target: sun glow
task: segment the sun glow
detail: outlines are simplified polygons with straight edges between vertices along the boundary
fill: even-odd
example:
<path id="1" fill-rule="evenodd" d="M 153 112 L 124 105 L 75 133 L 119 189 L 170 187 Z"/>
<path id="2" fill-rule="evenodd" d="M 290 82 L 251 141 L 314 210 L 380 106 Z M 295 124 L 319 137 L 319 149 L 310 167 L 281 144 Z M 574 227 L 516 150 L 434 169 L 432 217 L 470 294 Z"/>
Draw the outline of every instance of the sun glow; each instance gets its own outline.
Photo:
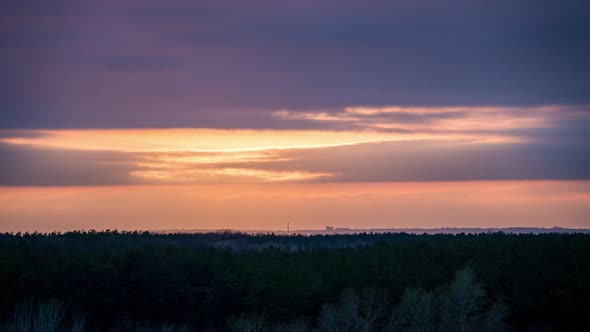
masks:
<path id="1" fill-rule="evenodd" d="M 487 135 L 464 133 L 441 134 L 437 133 L 393 133 L 374 130 L 344 131 L 338 131 L 292 130 L 288 131 L 266 130 L 234 130 L 212 129 L 106 129 L 104 130 L 39 130 L 31 131 L 31 135 L 26 135 L 15 137 L 0 138 L 0 142 L 12 144 L 30 145 L 46 148 L 95 151 L 99 150 L 131 152 L 177 152 L 181 151 L 200 152 L 250 152 L 278 149 L 300 149 L 319 148 L 377 142 L 424 140 L 469 140 L 476 141 L 484 137 L 493 138 L 497 141 L 510 142 L 518 141 L 518 138 L 505 135 Z"/>
<path id="2" fill-rule="evenodd" d="M 212 184 L 181 186 L 154 185 L 150 186 L 38 187 L 0 188 L 0 231 L 95 229 L 213 229 L 228 228 L 250 230 L 260 229 L 271 230 L 283 228 L 290 217 L 292 229 L 322 229 L 327 223 L 336 220 L 340 227 L 365 228 L 418 227 L 422 228 L 451 226 L 460 227 L 488 227 L 533 226 L 551 227 L 557 224 L 566 227 L 587 227 L 590 210 L 590 181 L 470 181 L 463 182 L 401 183 L 326 183 L 316 184 L 284 183 L 246 184 Z"/>
<path id="3" fill-rule="evenodd" d="M 409 137 L 372 131 L 352 132 L 328 131 L 315 131 L 235 130 L 209 129 L 112 129 L 110 130 L 50 130 L 34 131 L 37 135 L 25 137 L 14 137 L 2 139 L 5 143 L 34 145 L 49 148 L 74 149 L 81 150 L 99 150 L 147 152 L 181 151 L 204 152 L 225 152 L 256 151 L 273 149 L 316 148 L 372 142 L 395 140 L 415 139 L 420 137 Z"/>
<path id="4" fill-rule="evenodd" d="M 452 145 L 456 147 L 528 143 L 532 138 L 524 135 L 527 129 L 547 128 L 554 125 L 555 117 L 586 116 L 573 109 L 564 110 L 559 107 L 545 106 L 524 108 L 506 107 L 350 107 L 335 111 L 298 111 L 280 110 L 271 115 L 276 119 L 287 122 L 295 120 L 318 125 L 323 129 L 306 129 L 305 125 L 300 130 L 181 128 L 153 129 L 104 129 L 0 131 L 0 143 L 59 154 L 65 151 L 92 153 L 118 154 L 118 164 L 124 163 L 125 171 L 121 176 L 133 183 L 202 183 L 225 182 L 237 183 L 309 181 L 328 178 L 336 179 L 341 172 L 334 169 L 334 165 L 312 167 L 309 160 L 300 160 L 303 154 L 317 150 L 334 151 L 341 147 L 365 145 L 370 149 L 370 143 L 399 143 L 404 145 L 408 151 L 416 151 L 427 142 L 447 146 Z M 322 160 L 324 154 L 315 154 L 315 159 Z"/>

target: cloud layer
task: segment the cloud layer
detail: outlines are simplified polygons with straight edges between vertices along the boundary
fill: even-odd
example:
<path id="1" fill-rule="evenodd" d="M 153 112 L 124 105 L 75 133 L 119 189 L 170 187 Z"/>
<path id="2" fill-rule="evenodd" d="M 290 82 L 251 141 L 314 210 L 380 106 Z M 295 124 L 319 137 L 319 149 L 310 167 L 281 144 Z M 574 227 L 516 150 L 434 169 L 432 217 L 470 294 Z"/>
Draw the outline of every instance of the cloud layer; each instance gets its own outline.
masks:
<path id="1" fill-rule="evenodd" d="M 590 104 L 590 48 L 587 13 L 590 8 L 587 2 L 574 0 L 558 1 L 379 1 L 368 4 L 356 1 L 247 1 L 128 0 L 74 1 L 6 0 L 0 4 L 0 71 L 0 128 L 78 128 L 189 127 L 283 129 L 312 125 L 308 122 L 284 121 L 268 115 L 279 110 L 322 112 L 354 106 L 456 106 Z"/>
<path id="2" fill-rule="evenodd" d="M 590 5 L 583 1 L 377 1 L 370 4 L 354 1 L 250 1 L 128 0 L 76 1 L 6 0 L 0 4 L 0 146 L 4 161 L 0 164 L 0 185 L 71 185 L 169 183 L 431 181 L 497 179 L 588 179 L 590 135 L 590 41 L 587 15 Z"/>
<path id="3" fill-rule="evenodd" d="M 590 179 L 590 114 L 586 108 L 577 106 L 547 106 L 542 107 L 455 107 L 407 108 L 403 107 L 349 108 L 340 111 L 318 112 L 278 111 L 270 115 L 284 121 L 301 121 L 318 125 L 325 129 L 303 130 L 126 129 L 80 130 L 0 130 L 0 152 L 5 158 L 0 167 L 0 186 L 151 184 L 182 184 L 300 182 L 378 182 L 554 179 Z"/>

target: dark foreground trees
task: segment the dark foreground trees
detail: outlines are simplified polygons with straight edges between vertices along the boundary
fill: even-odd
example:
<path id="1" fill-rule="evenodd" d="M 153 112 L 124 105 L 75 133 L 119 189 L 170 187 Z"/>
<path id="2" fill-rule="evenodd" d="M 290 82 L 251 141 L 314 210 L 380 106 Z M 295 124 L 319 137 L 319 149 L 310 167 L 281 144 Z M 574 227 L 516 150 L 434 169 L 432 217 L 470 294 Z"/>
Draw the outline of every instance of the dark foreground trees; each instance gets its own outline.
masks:
<path id="1" fill-rule="evenodd" d="M 452 235 L 367 234 L 326 236 L 250 236 L 239 234 L 156 235 L 147 233 L 86 232 L 64 234 L 0 234 L 0 320 L 8 331 L 51 331 L 50 325 L 61 331 L 295 331 L 499 331 L 503 330 L 584 331 L 590 312 L 590 236 L 577 234 L 510 235 L 506 234 Z"/>
<path id="2" fill-rule="evenodd" d="M 417 288 L 410 288 L 405 291 L 399 303 L 392 308 L 385 292 L 366 287 L 359 292 L 351 288 L 344 291 L 337 302 L 322 305 L 316 325 L 300 318 L 290 322 L 278 322 L 273 325 L 266 321 L 264 315 L 257 315 L 233 317 L 228 319 L 227 327 L 230 331 L 239 332 L 365 332 L 382 331 L 386 332 L 405 331 L 415 332 L 440 331 L 506 331 L 504 321 L 507 311 L 505 307 L 495 303 L 490 306 L 487 312 L 483 310 L 487 303 L 483 286 L 475 279 L 473 271 L 468 268 L 458 271 L 451 284 L 438 290 L 436 295 Z M 83 315 L 76 313 L 68 317 L 66 306 L 55 300 L 40 302 L 27 301 L 18 303 L 4 329 L 16 332 L 50 332 L 65 331 L 78 332 L 90 330 Z M 160 322 L 136 321 L 124 316 L 108 330 L 113 331 L 152 331 L 173 332 L 196 331 L 195 327 L 178 325 Z"/>
<path id="3" fill-rule="evenodd" d="M 330 332 L 362 332 L 383 331 L 387 332 L 404 331 L 414 332 L 457 331 L 506 331 L 508 328 L 505 323 L 507 308 L 499 303 L 490 303 L 486 298 L 485 291 L 481 283 L 476 280 L 473 271 L 469 269 L 464 269 L 457 272 L 451 283 L 431 293 L 418 288 L 407 288 L 397 305 L 392 306 L 385 292 L 366 288 L 359 292 L 352 289 L 344 290 L 337 302 L 323 305 L 315 327 L 300 319 L 288 324 L 283 324 L 273 328 L 265 324 L 263 317 L 255 316 L 250 318 L 240 317 L 230 324 L 232 331 L 241 332 L 268 331 L 300 332 L 307 331 Z"/>

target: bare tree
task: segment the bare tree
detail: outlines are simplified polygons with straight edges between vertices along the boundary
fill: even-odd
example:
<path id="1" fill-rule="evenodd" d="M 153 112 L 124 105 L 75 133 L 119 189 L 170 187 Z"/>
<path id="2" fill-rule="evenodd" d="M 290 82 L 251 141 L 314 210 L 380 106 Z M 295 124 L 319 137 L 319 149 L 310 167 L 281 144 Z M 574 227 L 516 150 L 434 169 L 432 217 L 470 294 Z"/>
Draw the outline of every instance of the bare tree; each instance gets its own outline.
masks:
<path id="1" fill-rule="evenodd" d="M 434 323 L 435 315 L 433 305 L 433 295 L 420 288 L 409 288 L 404 293 L 399 303 L 393 311 L 388 330 L 393 331 L 399 330 L 402 331 L 406 331 L 425 332 L 434 330 Z"/>
<path id="2" fill-rule="evenodd" d="M 476 281 L 474 272 L 470 269 L 466 268 L 457 272 L 454 279 L 446 291 L 440 296 L 439 305 L 439 311 L 443 329 L 446 330 L 463 332 L 472 330 L 474 322 L 483 305 L 485 294 L 482 284 Z"/>
<path id="3" fill-rule="evenodd" d="M 386 297 L 378 291 L 371 289 L 364 289 L 360 296 L 353 289 L 349 289 L 343 292 L 338 303 L 324 305 L 321 312 L 319 322 L 319 330 L 323 332 L 346 332 L 350 331 L 359 332 L 368 332 L 376 330 L 382 322 L 387 304 Z"/>
<path id="4" fill-rule="evenodd" d="M 33 306 L 31 301 L 18 302 L 11 316 L 11 321 L 9 324 L 9 330 L 21 332 L 29 332 L 33 331 L 34 323 L 34 319 Z"/>
<path id="5" fill-rule="evenodd" d="M 83 332 L 87 330 L 87 323 L 85 315 L 79 312 L 80 311 L 75 311 L 73 315 L 72 316 L 71 328 L 71 332 Z"/>
<path id="6" fill-rule="evenodd" d="M 10 326 L 11 330 L 21 332 L 52 332 L 57 331 L 63 319 L 65 311 L 62 304 L 55 300 L 50 300 L 48 301 L 36 303 L 32 301 L 19 302 L 12 314 Z"/>
<path id="7" fill-rule="evenodd" d="M 65 312 L 62 304 L 55 300 L 49 300 L 49 301 L 38 304 L 37 309 L 37 316 L 35 322 L 35 330 L 38 331 L 52 332 L 57 330 L 60 324 L 63 319 Z"/>
<path id="8" fill-rule="evenodd" d="M 367 332 L 374 331 L 377 327 L 382 325 L 387 306 L 387 297 L 381 292 L 375 289 L 368 288 L 363 290 L 361 294 L 360 311 L 360 318 L 357 324 L 358 331 L 362 331 Z"/>
<path id="9" fill-rule="evenodd" d="M 505 322 L 506 317 L 508 313 L 508 310 L 506 306 L 500 303 L 495 303 L 491 305 L 491 306 L 485 314 L 485 321 L 483 325 L 485 326 L 485 330 L 491 332 L 496 332 L 503 331 L 507 329 Z"/>
<path id="10" fill-rule="evenodd" d="M 265 319 L 263 315 L 259 316 L 258 315 L 254 316 L 247 317 L 243 314 L 235 320 L 231 325 L 231 331 L 236 332 L 259 332 L 263 331 L 265 324 Z"/>

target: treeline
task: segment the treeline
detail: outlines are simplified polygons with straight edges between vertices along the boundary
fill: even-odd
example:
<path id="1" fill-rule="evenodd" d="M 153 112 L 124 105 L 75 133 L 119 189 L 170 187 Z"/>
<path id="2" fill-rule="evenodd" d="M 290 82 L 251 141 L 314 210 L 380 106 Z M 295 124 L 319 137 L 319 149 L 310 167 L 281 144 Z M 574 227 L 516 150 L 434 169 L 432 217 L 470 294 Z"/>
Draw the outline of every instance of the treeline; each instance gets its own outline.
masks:
<path id="1" fill-rule="evenodd" d="M 496 331 L 500 330 L 563 331 L 585 330 L 590 312 L 590 235 L 574 234 L 513 235 L 500 233 L 472 235 L 436 235 L 372 234 L 304 236 L 250 235 L 229 233 L 187 234 L 159 234 L 108 231 L 41 234 L 0 234 L 0 319 L 8 331 L 48 331 L 49 324 L 66 331 L 226 331 Z"/>

